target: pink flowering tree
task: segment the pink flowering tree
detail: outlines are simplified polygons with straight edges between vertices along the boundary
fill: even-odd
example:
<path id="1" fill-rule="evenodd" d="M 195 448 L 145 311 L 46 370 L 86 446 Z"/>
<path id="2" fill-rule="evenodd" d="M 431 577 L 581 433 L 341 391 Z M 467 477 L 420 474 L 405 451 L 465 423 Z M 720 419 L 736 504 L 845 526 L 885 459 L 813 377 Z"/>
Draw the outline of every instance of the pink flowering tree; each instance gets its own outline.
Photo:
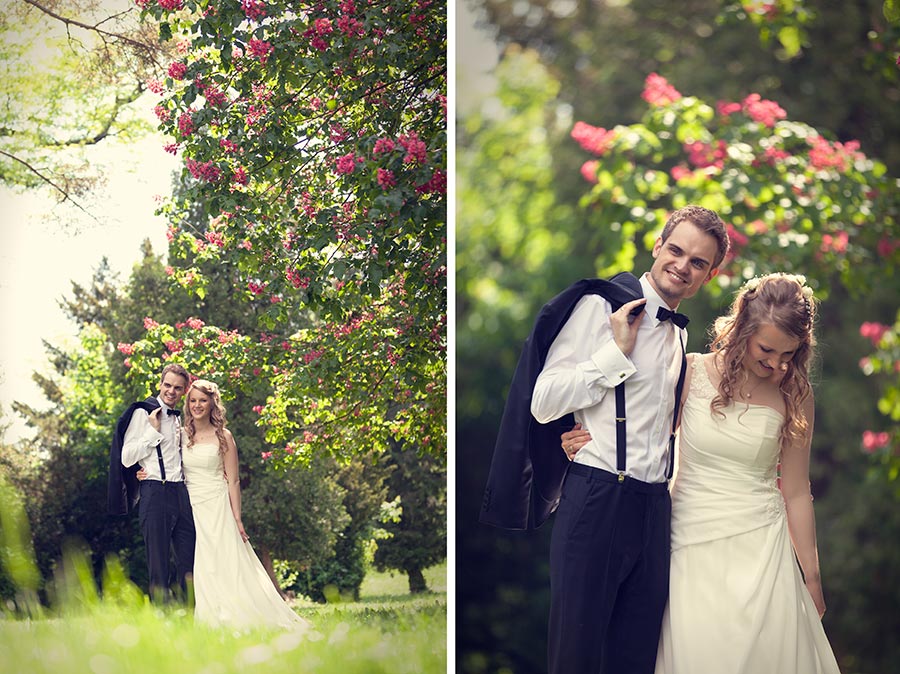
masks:
<path id="1" fill-rule="evenodd" d="M 870 429 L 865 430 L 861 439 L 862 451 L 873 456 L 880 472 L 897 485 L 900 492 L 900 427 L 900 312 L 892 327 L 875 322 L 865 322 L 860 327 L 860 335 L 871 342 L 874 352 L 862 359 L 859 364 L 860 368 L 865 375 L 879 378 L 882 383 L 882 394 L 877 404 L 879 412 L 887 418 L 884 428 L 876 430 Z"/>
<path id="2" fill-rule="evenodd" d="M 719 212 L 728 225 L 733 250 L 723 265 L 716 284 L 725 288 L 760 273 L 779 270 L 796 270 L 805 273 L 820 296 L 825 297 L 836 279 L 853 292 L 862 293 L 874 283 L 894 278 L 900 258 L 898 219 L 900 215 L 900 187 L 881 162 L 865 156 L 855 141 L 839 142 L 811 126 L 790 119 L 778 104 L 752 93 L 740 101 L 720 101 L 713 105 L 694 97 L 684 96 L 658 74 L 648 75 L 643 95 L 649 108 L 638 124 L 605 129 L 577 121 L 571 135 L 592 156 L 582 167 L 582 176 L 591 185 L 581 202 L 607 224 L 602 235 L 605 250 L 618 255 L 607 258 L 608 268 L 630 268 L 640 240 L 648 249 L 670 211 L 688 203 L 698 203 Z"/>
<path id="3" fill-rule="evenodd" d="M 274 448 L 271 459 L 305 458 L 312 451 L 325 450 L 348 455 L 398 439 L 440 454 L 446 447 L 446 49 L 444 4 L 428 0 L 329 0 L 301 5 L 269 0 L 137 0 L 146 21 L 157 22 L 161 40 L 176 43 L 179 55 L 155 84 L 160 128 L 172 138 L 164 150 L 184 158 L 183 190 L 160 209 L 169 219 L 170 278 L 204 300 L 208 281 L 201 270 L 212 267 L 234 279 L 233 300 L 257 315 L 257 330 L 238 332 L 225 325 L 156 325 L 149 320 L 146 338 L 125 346 L 133 377 L 146 377 L 168 359 L 183 362 L 194 372 L 259 395 L 258 418 Z"/>

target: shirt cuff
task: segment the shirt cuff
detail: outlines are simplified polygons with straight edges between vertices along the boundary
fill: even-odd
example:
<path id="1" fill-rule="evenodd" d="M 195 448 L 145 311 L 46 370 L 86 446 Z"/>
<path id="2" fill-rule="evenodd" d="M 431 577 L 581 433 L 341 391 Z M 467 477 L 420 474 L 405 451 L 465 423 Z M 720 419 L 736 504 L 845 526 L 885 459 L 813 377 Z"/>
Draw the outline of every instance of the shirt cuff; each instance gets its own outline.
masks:
<path id="1" fill-rule="evenodd" d="M 623 382 L 637 371 L 628 357 L 624 355 L 615 342 L 611 340 L 606 343 L 592 355 L 591 359 L 600 374 L 608 381 L 610 386 L 614 387 Z"/>

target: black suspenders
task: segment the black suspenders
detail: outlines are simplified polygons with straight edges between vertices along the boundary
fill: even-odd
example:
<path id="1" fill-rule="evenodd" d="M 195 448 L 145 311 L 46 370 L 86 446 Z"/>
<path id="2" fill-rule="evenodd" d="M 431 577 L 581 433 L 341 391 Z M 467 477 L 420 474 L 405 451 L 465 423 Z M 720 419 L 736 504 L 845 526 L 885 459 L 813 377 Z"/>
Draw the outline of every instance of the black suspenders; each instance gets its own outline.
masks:
<path id="1" fill-rule="evenodd" d="M 161 443 L 157 443 L 156 448 L 159 465 L 161 475 L 161 479 L 162 483 L 166 484 L 166 473 L 163 459 L 161 451 Z"/>
<path id="2" fill-rule="evenodd" d="M 619 483 L 623 482 L 625 478 L 626 458 L 626 424 L 625 401 L 625 382 L 615 386 L 616 410 L 616 447 L 617 453 L 616 469 Z M 679 341 L 681 346 L 682 356 L 679 378 L 676 385 L 675 400 L 671 432 L 668 445 L 666 478 L 671 480 L 674 468 L 675 434 L 686 372 L 686 353 L 682 334 L 679 328 Z"/>

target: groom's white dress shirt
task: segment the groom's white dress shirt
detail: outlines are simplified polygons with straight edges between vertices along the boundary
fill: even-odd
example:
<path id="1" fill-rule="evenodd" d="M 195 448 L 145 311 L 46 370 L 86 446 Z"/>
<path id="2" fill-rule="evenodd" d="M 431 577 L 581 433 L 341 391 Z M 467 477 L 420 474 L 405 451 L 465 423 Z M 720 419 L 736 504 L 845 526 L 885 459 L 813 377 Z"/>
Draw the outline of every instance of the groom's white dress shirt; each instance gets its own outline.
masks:
<path id="1" fill-rule="evenodd" d="M 627 448 L 626 475 L 645 482 L 665 482 L 668 462 L 667 448 L 672 425 L 676 385 L 681 366 L 682 352 L 678 332 L 687 344 L 687 333 L 669 321 L 660 322 L 656 317 L 658 307 L 669 308 L 652 287 L 645 273 L 640 280 L 646 302 L 634 349 L 626 357 L 615 343 L 609 320 L 611 309 L 609 302 L 597 295 L 587 295 L 579 301 L 552 345 L 533 391 L 531 410 L 537 422 L 548 423 L 573 411 L 577 422 L 591 433 L 592 440 L 577 453 L 573 461 L 616 473 L 615 385 L 625 381 Z"/>
<path id="2" fill-rule="evenodd" d="M 173 482 L 183 481 L 182 460 L 178 439 L 181 432 L 181 426 L 176 416 L 167 414 L 169 408 L 158 398 L 161 405 L 160 412 L 160 430 L 156 431 L 150 423 L 148 413 L 141 409 L 135 409 L 125 434 L 121 455 L 122 464 L 127 467 L 138 463 L 147 473 L 147 479 L 162 481 L 155 445 L 160 443 L 166 474 L 166 480 Z"/>

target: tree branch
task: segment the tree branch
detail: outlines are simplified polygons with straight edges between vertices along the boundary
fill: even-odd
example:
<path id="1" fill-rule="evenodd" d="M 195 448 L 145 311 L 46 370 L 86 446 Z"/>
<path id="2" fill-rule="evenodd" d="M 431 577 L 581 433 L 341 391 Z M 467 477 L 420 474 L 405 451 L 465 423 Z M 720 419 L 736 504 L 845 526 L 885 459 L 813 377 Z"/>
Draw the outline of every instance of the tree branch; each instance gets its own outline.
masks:
<path id="1" fill-rule="evenodd" d="M 65 17 L 40 4 L 35 0 L 22 0 L 26 3 L 34 7 L 45 14 L 63 23 L 66 27 L 75 26 L 90 31 L 94 32 L 104 37 L 124 42 L 135 49 L 149 53 L 151 53 L 156 50 L 152 46 L 121 34 L 105 30 L 99 27 L 103 23 L 110 19 L 108 18 L 94 25 L 90 25 L 77 20 Z"/>
<path id="2" fill-rule="evenodd" d="M 45 145 L 59 147 L 91 145 L 98 143 L 107 137 L 122 108 L 127 105 L 137 100 L 143 92 L 144 88 L 139 81 L 136 87 L 133 91 L 123 95 L 116 95 L 114 108 L 103 122 L 101 129 L 93 135 L 69 140 L 55 140 L 47 142 Z"/>
<path id="3" fill-rule="evenodd" d="M 20 164 L 46 184 L 50 186 L 62 195 L 61 203 L 68 201 L 84 213 L 97 222 L 97 218 L 84 208 L 67 190 L 56 183 L 50 176 L 46 175 L 26 161 L 1 149 L 0 150 L 0 155 L 4 156 Z"/>

